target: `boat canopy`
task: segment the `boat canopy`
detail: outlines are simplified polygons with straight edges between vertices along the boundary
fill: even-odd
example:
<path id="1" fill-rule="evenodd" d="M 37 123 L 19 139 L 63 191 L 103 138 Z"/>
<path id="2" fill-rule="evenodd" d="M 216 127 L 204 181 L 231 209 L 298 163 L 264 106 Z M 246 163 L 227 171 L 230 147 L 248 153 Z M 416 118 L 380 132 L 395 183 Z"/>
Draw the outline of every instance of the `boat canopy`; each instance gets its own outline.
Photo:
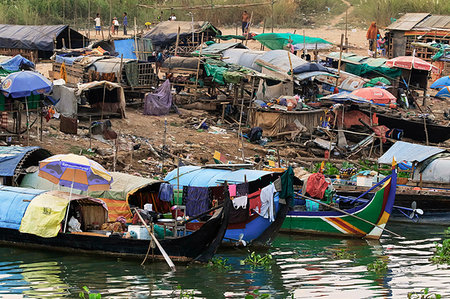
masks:
<path id="1" fill-rule="evenodd" d="M 178 185 L 183 186 L 211 187 L 220 185 L 225 182 L 232 184 L 237 184 L 247 182 L 255 181 L 265 176 L 272 175 L 274 174 L 274 172 L 258 170 L 251 170 L 245 169 L 233 170 L 225 169 L 207 168 L 196 166 L 184 166 L 179 168 L 179 183 L 177 180 L 177 169 L 170 171 L 164 179 L 174 186 Z"/>
<path id="2" fill-rule="evenodd" d="M 28 189 L 13 187 L 0 186 L 0 228 L 19 229 L 24 214 L 32 199 L 38 195 L 43 193 L 46 191 L 34 189 Z"/>

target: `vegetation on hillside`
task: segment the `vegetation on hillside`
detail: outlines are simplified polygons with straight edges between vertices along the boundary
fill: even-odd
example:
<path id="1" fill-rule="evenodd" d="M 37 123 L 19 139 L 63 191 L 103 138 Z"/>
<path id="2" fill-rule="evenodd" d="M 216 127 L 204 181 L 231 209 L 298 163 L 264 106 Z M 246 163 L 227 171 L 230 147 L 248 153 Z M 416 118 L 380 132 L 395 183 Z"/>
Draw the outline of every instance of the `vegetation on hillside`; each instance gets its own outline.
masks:
<path id="1" fill-rule="evenodd" d="M 123 12 L 127 12 L 129 16 L 129 26 L 133 24 L 134 17 L 136 17 L 138 25 L 142 26 L 145 22 L 155 22 L 162 11 L 162 19 L 166 20 L 172 12 L 176 14 L 178 20 L 191 20 L 190 11 L 184 7 L 195 6 L 203 6 L 211 9 L 195 9 L 191 11 L 195 20 L 209 20 L 219 26 L 239 24 L 241 12 L 245 9 L 253 15 L 253 24 L 262 25 L 265 20 L 267 28 L 272 26 L 272 13 L 270 0 L 258 0 L 259 3 L 265 2 L 270 4 L 258 6 L 221 8 L 220 5 L 256 3 L 252 0 L 45 0 L 0 0 L 0 17 L 1 23 L 21 24 L 58 24 L 65 23 L 81 29 L 94 26 L 93 19 L 96 13 L 100 13 L 105 24 L 110 24 L 110 17 L 118 17 L 121 23 Z M 348 0 L 355 8 L 349 21 L 353 22 L 358 19 L 365 24 L 376 19 L 380 25 L 387 25 L 392 18 L 397 18 L 405 12 L 428 12 L 436 14 L 450 14 L 450 1 L 434 0 Z M 330 16 L 335 16 L 345 11 L 347 5 L 341 0 L 277 0 L 273 7 L 273 17 L 275 26 L 320 26 L 328 23 Z M 147 5 L 149 8 L 138 5 Z"/>

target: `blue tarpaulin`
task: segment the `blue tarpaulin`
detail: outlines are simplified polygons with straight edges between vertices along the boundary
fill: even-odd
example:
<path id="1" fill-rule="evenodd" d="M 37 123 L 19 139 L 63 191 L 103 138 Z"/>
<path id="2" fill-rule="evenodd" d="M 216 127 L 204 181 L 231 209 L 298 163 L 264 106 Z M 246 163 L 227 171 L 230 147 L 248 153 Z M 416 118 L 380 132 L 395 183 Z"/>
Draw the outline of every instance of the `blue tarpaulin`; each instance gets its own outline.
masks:
<path id="1" fill-rule="evenodd" d="M 241 169 L 233 171 L 224 169 L 204 168 L 197 166 L 182 166 L 179 171 L 180 176 L 179 179 L 179 185 L 182 186 L 211 187 L 220 185 L 226 181 L 230 184 L 235 184 L 253 181 L 258 179 L 266 175 L 272 174 L 273 172 L 257 170 L 253 170 Z M 175 186 L 178 184 L 177 179 L 177 170 L 175 169 L 167 174 L 165 180 Z"/>
<path id="2" fill-rule="evenodd" d="M 0 147 L 0 176 L 13 176 L 16 168 L 19 163 L 28 152 L 33 150 L 40 149 L 36 146 L 32 147 L 8 146 L 9 147 Z"/>
<path id="3" fill-rule="evenodd" d="M 0 228 L 20 229 L 21 221 L 26 210 L 31 200 L 38 195 L 44 192 L 43 190 L 31 189 L 12 187 L 0 186 Z"/>
<path id="4" fill-rule="evenodd" d="M 122 54 L 124 59 L 136 59 L 135 46 L 135 41 L 132 39 L 125 39 L 121 40 L 114 40 L 115 51 L 119 53 L 118 57 L 121 57 Z"/>
<path id="5" fill-rule="evenodd" d="M 14 72 L 14 71 L 18 71 L 21 69 L 34 69 L 35 66 L 34 63 L 18 54 L 18 55 L 15 56 L 1 63 L 0 65 L 3 69 Z"/>

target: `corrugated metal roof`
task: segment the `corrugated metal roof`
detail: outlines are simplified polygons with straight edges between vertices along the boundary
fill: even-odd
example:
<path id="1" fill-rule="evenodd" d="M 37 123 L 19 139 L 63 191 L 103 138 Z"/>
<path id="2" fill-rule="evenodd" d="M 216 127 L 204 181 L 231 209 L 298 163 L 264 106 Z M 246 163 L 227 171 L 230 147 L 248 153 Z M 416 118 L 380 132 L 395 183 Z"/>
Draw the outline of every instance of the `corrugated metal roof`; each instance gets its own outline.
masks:
<path id="1" fill-rule="evenodd" d="M 391 164 L 394 156 L 397 162 L 401 161 L 414 162 L 421 162 L 439 153 L 445 152 L 447 150 L 436 147 L 410 143 L 408 142 L 398 141 L 383 155 L 378 159 L 378 163 L 383 164 Z"/>
<path id="2" fill-rule="evenodd" d="M 401 17 L 396 21 L 388 26 L 386 29 L 389 30 L 393 30 L 408 31 L 412 29 L 420 22 L 430 15 L 429 13 L 407 13 Z"/>
<path id="3" fill-rule="evenodd" d="M 414 27 L 414 29 L 433 29 L 450 30 L 450 16 L 440 15 L 432 15 L 427 18 L 423 20 Z"/>
<path id="4" fill-rule="evenodd" d="M 197 166 L 184 166 L 179 168 L 179 183 L 177 180 L 177 171 L 176 169 L 168 173 L 164 179 L 174 186 L 178 185 L 183 186 L 210 187 L 219 185 L 226 181 L 231 184 L 241 183 L 245 182 L 245 178 L 248 182 L 256 180 L 263 176 L 272 174 L 274 172 L 255 170 L 241 169 L 233 171 L 224 169 L 204 168 Z"/>

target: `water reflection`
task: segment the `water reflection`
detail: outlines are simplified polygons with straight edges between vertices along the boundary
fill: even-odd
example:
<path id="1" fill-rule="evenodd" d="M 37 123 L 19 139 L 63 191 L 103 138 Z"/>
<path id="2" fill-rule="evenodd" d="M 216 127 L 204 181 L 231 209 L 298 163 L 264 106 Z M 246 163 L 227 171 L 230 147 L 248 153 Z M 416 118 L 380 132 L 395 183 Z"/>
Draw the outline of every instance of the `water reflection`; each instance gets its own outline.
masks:
<path id="1" fill-rule="evenodd" d="M 433 292 L 439 293 L 445 297 L 450 295 L 448 285 L 450 274 L 450 267 L 431 265 L 429 261 L 434 246 L 433 242 L 442 240 L 443 227 L 425 226 L 396 225 L 393 230 L 400 231 L 405 235 L 406 239 L 395 239 L 388 236 L 378 241 L 369 241 L 354 239 L 340 239 L 282 235 L 276 239 L 270 252 L 274 258 L 274 264 L 267 268 L 252 269 L 239 263 L 249 252 L 245 249 L 234 249 L 219 252 L 219 256 L 228 259 L 233 268 L 229 271 L 213 271 L 201 265 L 179 266 L 176 272 L 170 272 L 164 263 L 150 264 L 143 267 L 136 261 L 94 257 L 0 247 L 0 297 L 13 294 L 29 297 L 77 297 L 82 287 L 87 286 L 94 292 L 99 292 L 105 297 L 123 298 L 136 297 L 144 297 L 169 298 L 178 297 L 180 292 L 193 293 L 196 298 L 241 298 L 257 289 L 262 293 L 268 293 L 274 298 L 284 298 L 293 296 L 297 298 L 311 298 L 315 297 L 328 298 L 405 298 L 409 291 L 422 289 L 428 287 Z M 379 273 L 367 271 L 367 265 L 381 259 L 387 263 L 387 270 Z M 343 251 L 349 255 L 338 255 Z"/>

